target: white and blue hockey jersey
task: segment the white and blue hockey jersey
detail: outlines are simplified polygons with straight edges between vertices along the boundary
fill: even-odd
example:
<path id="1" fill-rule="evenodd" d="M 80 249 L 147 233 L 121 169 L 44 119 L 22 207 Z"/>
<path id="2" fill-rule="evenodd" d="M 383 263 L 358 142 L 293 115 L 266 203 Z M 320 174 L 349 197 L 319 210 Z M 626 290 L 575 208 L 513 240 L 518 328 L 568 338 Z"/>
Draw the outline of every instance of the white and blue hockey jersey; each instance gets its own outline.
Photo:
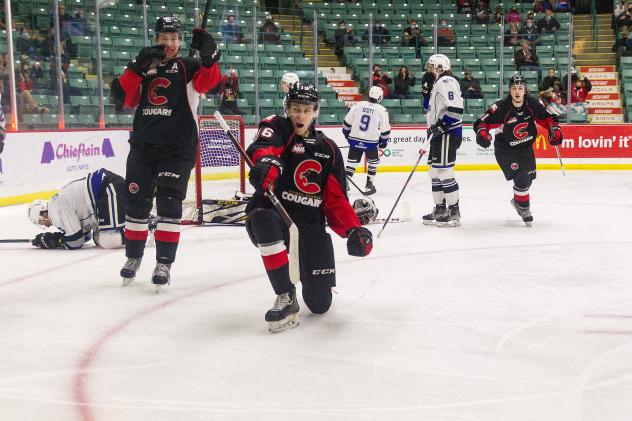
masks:
<path id="1" fill-rule="evenodd" d="M 448 132 L 458 136 L 462 136 L 462 117 L 464 104 L 458 81 L 453 77 L 449 75 L 443 75 L 434 84 L 430 93 L 429 106 L 427 117 L 427 122 L 428 126 L 432 126 L 441 122 L 446 127 Z"/>
<path id="2" fill-rule="evenodd" d="M 368 101 L 361 101 L 353 106 L 347 114 L 343 122 L 343 133 L 349 142 L 350 146 L 362 149 L 373 149 L 378 147 L 379 143 L 389 142 L 391 129 L 388 112 L 385 107 L 377 103 L 373 103 Z"/>

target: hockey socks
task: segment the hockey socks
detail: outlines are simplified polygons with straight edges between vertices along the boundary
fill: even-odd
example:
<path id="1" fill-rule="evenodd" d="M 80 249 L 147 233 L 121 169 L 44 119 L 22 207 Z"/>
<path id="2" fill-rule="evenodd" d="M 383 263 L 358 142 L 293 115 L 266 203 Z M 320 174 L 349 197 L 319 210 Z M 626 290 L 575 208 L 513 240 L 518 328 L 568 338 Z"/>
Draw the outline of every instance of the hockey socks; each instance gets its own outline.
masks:
<path id="1" fill-rule="evenodd" d="M 156 230 L 154 234 L 156 245 L 156 256 L 157 262 L 165 264 L 170 264 L 174 262 L 179 241 L 180 235 L 180 219 L 170 218 L 158 216 Z"/>
<path id="2" fill-rule="evenodd" d="M 517 206 L 525 209 L 529 209 L 530 205 L 529 187 L 524 188 L 520 188 L 516 186 L 513 187 L 514 199 Z"/>
<path id="3" fill-rule="evenodd" d="M 446 200 L 447 206 L 458 205 L 459 197 L 459 188 L 458 184 L 454 178 L 450 178 L 448 179 L 441 180 L 442 190 L 443 190 L 443 194 Z"/>
<path id="4" fill-rule="evenodd" d="M 439 205 L 444 204 L 445 201 L 444 196 L 443 187 L 440 179 L 438 178 L 433 178 L 431 179 L 432 183 L 432 192 L 433 198 L 435 205 Z"/>
<path id="5" fill-rule="evenodd" d="M 278 295 L 288 292 L 292 285 L 291 284 L 289 276 L 289 266 L 288 253 L 283 239 L 276 242 L 267 244 L 258 244 L 258 247 L 261 254 L 265 269 L 275 292 Z"/>
<path id="6" fill-rule="evenodd" d="M 131 258 L 142 258 L 144 253 L 145 244 L 148 236 L 148 220 L 135 218 L 128 215 L 126 217 L 125 231 L 126 247 L 126 257 Z"/>

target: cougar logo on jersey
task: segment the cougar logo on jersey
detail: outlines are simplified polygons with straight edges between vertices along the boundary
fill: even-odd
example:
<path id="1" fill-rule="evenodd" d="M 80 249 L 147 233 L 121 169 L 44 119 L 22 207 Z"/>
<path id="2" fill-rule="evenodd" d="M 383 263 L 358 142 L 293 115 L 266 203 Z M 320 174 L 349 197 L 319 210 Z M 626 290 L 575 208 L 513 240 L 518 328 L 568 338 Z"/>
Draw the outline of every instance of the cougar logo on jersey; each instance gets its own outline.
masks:
<path id="1" fill-rule="evenodd" d="M 128 189 L 131 194 L 135 194 L 138 193 L 139 189 L 138 183 L 132 182 L 130 183 L 129 184 Z"/>
<path id="2" fill-rule="evenodd" d="M 306 160 L 297 165 L 294 174 L 294 182 L 300 191 L 309 194 L 318 194 L 322 189 L 316 181 L 318 176 L 322 170 L 322 166 L 318 161 L 309 159 L 311 160 Z"/>
<path id="3" fill-rule="evenodd" d="M 159 95 L 155 91 L 160 88 L 165 88 L 170 87 L 171 83 L 168 79 L 164 78 L 156 78 L 151 81 L 148 88 L 148 99 L 151 104 L 159 106 L 164 105 L 169 101 L 165 96 Z"/>
<path id="4" fill-rule="evenodd" d="M 306 196 L 297 192 L 293 192 L 283 191 L 281 195 L 282 199 L 304 205 L 314 207 L 320 207 L 321 203 L 322 203 L 322 199 L 316 197 Z"/>
<path id="5" fill-rule="evenodd" d="M 511 163 L 510 168 L 511 166 L 511 169 L 515 171 L 519 168 L 519 164 L 517 163 Z"/>
<path id="6" fill-rule="evenodd" d="M 530 135 L 528 132 L 523 129 L 527 128 L 529 125 L 529 123 L 525 122 L 518 124 L 514 127 L 513 132 L 515 138 L 519 140 L 521 140 Z"/>

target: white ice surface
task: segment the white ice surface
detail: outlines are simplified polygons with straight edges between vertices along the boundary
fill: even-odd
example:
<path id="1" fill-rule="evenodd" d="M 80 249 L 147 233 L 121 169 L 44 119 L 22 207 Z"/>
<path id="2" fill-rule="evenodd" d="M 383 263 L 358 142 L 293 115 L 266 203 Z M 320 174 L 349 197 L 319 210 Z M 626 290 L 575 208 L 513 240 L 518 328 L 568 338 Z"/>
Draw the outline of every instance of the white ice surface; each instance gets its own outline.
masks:
<path id="1" fill-rule="evenodd" d="M 149 249 L 136 282 L 123 289 L 117 273 L 124 261 L 123 250 L 105 251 L 90 247 L 75 251 L 35 249 L 26 244 L 0 245 L 0 420 L 12 421 L 371 420 L 478 421 L 630 421 L 632 417 L 632 173 L 628 172 L 548 172 L 540 172 L 531 192 L 534 227 L 526 228 L 509 204 L 512 189 L 499 172 L 460 173 L 462 228 L 450 229 L 422 226 L 419 217 L 433 207 L 427 173 L 416 173 L 403 200 L 410 204 L 414 221 L 389 225 L 368 258 L 347 257 L 344 240 L 336 238 L 338 291 L 330 312 L 322 316 L 312 316 L 301 301 L 301 325 L 293 330 L 269 335 L 263 315 L 275 299 L 258 255 L 242 228 L 187 228 L 182 235 L 171 283 L 157 296 L 149 282 L 155 249 Z M 26 206 L 0 208 L 0 238 L 33 236 L 37 231 L 26 219 Z M 378 174 L 376 200 L 382 217 L 387 214 L 408 174 Z M 364 186 L 364 175 L 355 175 L 355 181 Z"/>

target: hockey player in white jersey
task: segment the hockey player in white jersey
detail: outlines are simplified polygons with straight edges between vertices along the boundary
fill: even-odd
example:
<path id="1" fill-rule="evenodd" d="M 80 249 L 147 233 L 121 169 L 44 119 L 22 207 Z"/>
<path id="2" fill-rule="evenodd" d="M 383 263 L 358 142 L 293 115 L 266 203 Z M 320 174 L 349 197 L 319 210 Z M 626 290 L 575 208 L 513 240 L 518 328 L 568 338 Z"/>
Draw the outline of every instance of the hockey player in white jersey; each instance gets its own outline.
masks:
<path id="1" fill-rule="evenodd" d="M 292 87 L 299 84 L 299 78 L 297 74 L 293 72 L 288 72 L 283 74 L 282 78 L 279 84 L 279 86 L 284 95 L 283 104 L 283 110 L 287 109 L 286 104 L 287 94 Z M 284 115 L 288 115 L 284 111 Z"/>
<path id="2" fill-rule="evenodd" d="M 427 116 L 428 136 L 430 145 L 428 162 L 430 166 L 429 175 L 432 181 L 432 194 L 435 205 L 433 211 L 422 218 L 424 224 L 428 225 L 435 224 L 439 226 L 460 226 L 459 195 L 459 187 L 455 179 L 454 167 L 456 158 L 456 152 L 462 141 L 462 125 L 463 103 L 459 83 L 452 75 L 449 58 L 442 54 L 435 54 L 428 59 L 428 67 L 437 77 L 430 94 Z"/>
<path id="3" fill-rule="evenodd" d="M 81 178 L 70 182 L 54 195 L 50 201 L 36 200 L 29 205 L 28 212 L 29 219 L 35 224 L 44 227 L 55 226 L 60 232 L 46 232 L 38 234 L 32 241 L 33 246 L 45 249 L 61 248 L 70 249 L 79 249 L 92 238 L 97 246 L 106 249 L 119 248 L 124 246 L 125 204 L 126 197 L 125 192 L 126 186 L 124 178 L 106 169 L 101 169 Z"/>
<path id="4" fill-rule="evenodd" d="M 380 104 L 383 98 L 383 90 L 378 86 L 374 86 L 369 90 L 368 101 L 362 101 L 354 105 L 347 114 L 343 122 L 342 131 L 350 146 L 345 170 L 348 177 L 353 177 L 357 165 L 365 153 L 368 165 L 366 187 L 366 193 L 373 194 L 377 191 L 373 183 L 380 160 L 378 150 L 386 147 L 389 140 L 391 130 L 388 112 L 385 107 Z"/>

